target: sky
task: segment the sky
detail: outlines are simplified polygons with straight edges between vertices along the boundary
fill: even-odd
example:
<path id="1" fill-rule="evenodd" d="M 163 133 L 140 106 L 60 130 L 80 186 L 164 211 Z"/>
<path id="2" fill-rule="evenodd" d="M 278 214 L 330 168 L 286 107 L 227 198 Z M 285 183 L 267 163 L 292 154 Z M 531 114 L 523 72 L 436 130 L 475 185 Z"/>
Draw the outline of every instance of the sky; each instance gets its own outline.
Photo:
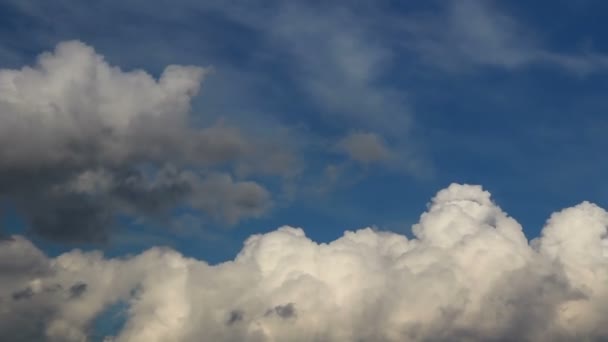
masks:
<path id="1" fill-rule="evenodd" d="M 608 185 L 603 180 L 606 173 L 608 64 L 607 3 L 592 0 L 519 2 L 494 0 L 358 1 L 148 1 L 0 0 L 0 297 L 1 337 L 21 341 L 382 341 L 503 340 L 600 340 L 608 337 L 605 323 L 608 271 Z M 7 319 L 20 314 L 32 319 Z"/>

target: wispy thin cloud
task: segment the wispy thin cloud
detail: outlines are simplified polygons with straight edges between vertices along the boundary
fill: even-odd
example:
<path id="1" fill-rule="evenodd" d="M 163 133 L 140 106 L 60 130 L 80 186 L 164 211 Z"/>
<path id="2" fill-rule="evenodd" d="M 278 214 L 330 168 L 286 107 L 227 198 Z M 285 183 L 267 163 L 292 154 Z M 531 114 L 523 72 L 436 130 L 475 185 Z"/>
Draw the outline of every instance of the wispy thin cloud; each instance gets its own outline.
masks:
<path id="1" fill-rule="evenodd" d="M 592 50 L 585 50 L 569 53 L 555 51 L 549 47 L 532 25 L 523 22 L 501 7 L 499 2 L 490 0 L 441 1 L 435 11 L 431 11 L 414 14 L 402 22 L 401 27 L 405 33 L 402 42 L 403 46 L 417 54 L 423 63 L 437 66 L 445 70 L 454 71 L 483 66 L 513 69 L 536 65 L 547 65 L 577 74 L 583 74 L 605 70 L 608 66 L 608 55 Z"/>

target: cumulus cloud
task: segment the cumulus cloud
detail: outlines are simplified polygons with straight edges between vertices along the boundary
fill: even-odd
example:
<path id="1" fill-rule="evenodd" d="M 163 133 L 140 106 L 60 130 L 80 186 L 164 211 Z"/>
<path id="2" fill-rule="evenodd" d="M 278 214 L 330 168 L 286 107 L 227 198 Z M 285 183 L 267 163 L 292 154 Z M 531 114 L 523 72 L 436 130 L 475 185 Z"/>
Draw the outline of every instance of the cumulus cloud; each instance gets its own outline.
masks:
<path id="1" fill-rule="evenodd" d="M 481 187 L 453 184 L 436 195 L 413 228 L 414 238 L 368 228 L 346 232 L 340 239 L 327 243 L 317 243 L 306 237 L 302 228 L 284 227 L 269 233 L 250 236 L 235 260 L 216 265 L 185 257 L 170 249 L 153 248 L 131 258 L 108 259 L 98 252 L 73 251 L 50 259 L 24 238 L 17 236 L 0 242 L 0 339 L 67 341 L 86 341 L 91 333 L 91 321 L 116 303 L 125 303 L 124 326 L 116 332 L 107 332 L 106 341 L 324 341 L 507 341 L 552 341 L 599 340 L 607 338 L 608 262 L 608 213 L 600 207 L 586 202 L 553 214 L 537 240 L 529 243 L 517 222 L 501 210 Z"/>
<path id="2" fill-rule="evenodd" d="M 168 65 L 157 79 L 142 70 L 126 71 L 111 65 L 90 47 L 77 41 L 59 43 L 55 50 L 40 55 L 35 65 L 16 70 L 0 68 L 0 199 L 7 199 L 23 214 L 35 232 L 49 238 L 65 241 L 98 241 L 106 239 L 114 218 L 119 213 L 147 214 L 163 212 L 178 205 L 186 205 L 228 223 L 235 223 L 241 219 L 261 215 L 271 204 L 269 193 L 260 185 L 252 181 L 235 180 L 228 174 L 213 170 L 213 166 L 226 170 L 229 165 L 250 170 L 250 174 L 263 167 L 265 173 L 279 173 L 285 170 L 274 167 L 274 159 L 289 160 L 284 157 L 279 158 L 264 145 L 264 153 L 258 145 L 262 142 L 249 137 L 238 129 L 220 122 L 207 127 L 196 127 L 191 122 L 191 100 L 197 94 L 208 69 L 192 66 Z"/>

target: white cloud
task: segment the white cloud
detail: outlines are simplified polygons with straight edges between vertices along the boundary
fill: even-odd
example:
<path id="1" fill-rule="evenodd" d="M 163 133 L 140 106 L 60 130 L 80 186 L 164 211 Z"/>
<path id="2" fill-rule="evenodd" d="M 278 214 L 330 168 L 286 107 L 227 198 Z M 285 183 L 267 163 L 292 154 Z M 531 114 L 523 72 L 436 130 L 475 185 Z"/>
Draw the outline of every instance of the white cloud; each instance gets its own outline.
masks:
<path id="1" fill-rule="evenodd" d="M 520 225 L 492 202 L 490 194 L 479 187 L 453 184 L 437 194 L 414 228 L 414 240 L 398 234 L 365 229 L 345 233 L 343 237 L 326 244 L 311 242 L 300 228 L 283 227 L 273 232 L 250 237 L 235 260 L 212 266 L 203 261 L 187 258 L 172 250 L 153 248 L 139 255 L 121 259 L 106 259 L 100 253 L 75 251 L 49 259 L 22 237 L 0 242 L 1 267 L 0 274 L 0 323 L 0 337 L 33 336 L 31 340 L 84 341 L 90 321 L 112 303 L 123 301 L 128 304 L 126 324 L 110 341 L 178 341 L 357 341 L 501 340 L 564 341 L 607 338 L 608 268 L 608 212 L 588 202 L 554 214 L 547 223 L 540 238 L 530 246 Z M 16 313 L 29 314 L 28 319 L 19 319 Z"/>
<path id="2" fill-rule="evenodd" d="M 16 70 L 0 69 L 0 109 L 2 113 L 0 129 L 0 164 L 3 168 L 32 164 L 42 167 L 52 164 L 62 163 L 70 165 L 94 162 L 120 164 L 136 159 L 147 159 L 166 158 L 173 153 L 172 161 L 178 157 L 199 162 L 220 162 L 246 153 L 248 148 L 244 138 L 234 129 L 221 125 L 198 129 L 187 127 L 191 100 L 199 92 L 200 83 L 208 69 L 191 66 L 168 66 L 157 80 L 143 70 L 125 71 L 110 65 L 90 47 L 77 41 L 59 43 L 54 52 L 40 55 L 37 65 Z"/>

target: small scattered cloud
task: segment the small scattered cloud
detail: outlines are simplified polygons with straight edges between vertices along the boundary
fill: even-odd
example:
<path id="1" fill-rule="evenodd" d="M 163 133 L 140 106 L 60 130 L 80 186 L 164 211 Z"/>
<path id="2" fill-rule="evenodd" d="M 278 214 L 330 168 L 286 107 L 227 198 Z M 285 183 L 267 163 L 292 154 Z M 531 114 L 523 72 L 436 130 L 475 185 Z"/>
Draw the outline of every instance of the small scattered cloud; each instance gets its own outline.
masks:
<path id="1" fill-rule="evenodd" d="M 388 162 L 393 158 L 393 153 L 388 147 L 383 139 L 376 134 L 372 133 L 353 132 L 343 138 L 336 144 L 335 149 L 345 154 L 351 160 L 364 164 Z"/>

